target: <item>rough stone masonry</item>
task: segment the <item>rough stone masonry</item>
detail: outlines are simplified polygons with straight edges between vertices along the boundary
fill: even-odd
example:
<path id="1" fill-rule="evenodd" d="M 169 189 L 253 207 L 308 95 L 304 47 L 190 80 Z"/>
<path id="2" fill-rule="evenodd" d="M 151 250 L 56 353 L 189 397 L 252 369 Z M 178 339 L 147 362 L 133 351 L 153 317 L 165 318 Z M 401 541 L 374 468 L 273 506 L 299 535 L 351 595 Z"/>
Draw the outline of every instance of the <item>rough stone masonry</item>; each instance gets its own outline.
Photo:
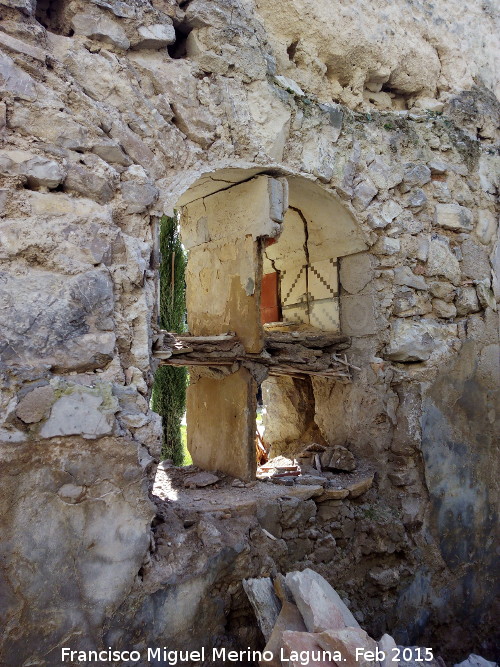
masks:
<path id="1" fill-rule="evenodd" d="M 0 531 L 0 662 L 4 665 L 60 665 L 61 646 L 81 651 L 111 646 L 139 650 L 148 645 L 261 647 L 263 643 L 240 581 L 310 567 L 324 575 L 345 598 L 373 637 L 390 631 L 398 642 L 432 646 L 447 659 L 462 659 L 471 651 L 494 658 L 498 484 L 500 245 L 498 235 L 499 142 L 498 7 L 495 2 L 289 0 L 0 0 L 0 373 Z M 275 496 L 243 497 L 232 508 L 212 490 L 201 510 L 151 493 L 162 438 L 159 417 L 149 410 L 157 305 L 157 219 L 187 201 L 224 190 L 260 175 L 296 180 L 333 201 L 332 225 L 342 210 L 353 222 L 364 249 L 339 254 L 340 331 L 352 339 L 347 358 L 356 367 L 351 384 L 315 377 L 303 403 L 281 388 L 276 440 L 302 437 L 297 408 L 301 404 L 328 446 L 343 446 L 375 473 L 373 487 L 358 498 L 296 497 L 284 486 Z M 250 228 L 227 227 L 236 248 L 258 233 Z"/>

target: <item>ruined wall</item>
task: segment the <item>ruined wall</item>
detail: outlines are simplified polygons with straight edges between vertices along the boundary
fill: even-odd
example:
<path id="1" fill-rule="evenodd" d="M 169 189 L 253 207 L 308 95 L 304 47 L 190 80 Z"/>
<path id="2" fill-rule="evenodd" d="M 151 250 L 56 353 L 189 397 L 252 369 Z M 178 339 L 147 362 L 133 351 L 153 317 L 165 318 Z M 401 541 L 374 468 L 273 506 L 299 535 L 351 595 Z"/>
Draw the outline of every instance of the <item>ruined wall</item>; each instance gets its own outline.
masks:
<path id="1" fill-rule="evenodd" d="M 148 481 L 158 457 L 161 432 L 157 416 L 148 409 L 156 296 L 156 217 L 172 208 L 202 173 L 234 166 L 306 176 L 337 194 L 357 220 L 369 250 L 344 259 L 340 267 L 342 330 L 354 338 L 349 358 L 362 369 L 348 387 L 315 380 L 316 422 L 326 440 L 345 445 L 377 471 L 374 494 L 394 511 L 411 547 L 413 580 L 403 577 L 393 588 L 399 620 L 384 615 L 386 626 L 409 638 L 480 647 L 491 627 L 488 612 L 493 591 L 492 538 L 498 478 L 496 464 L 498 357 L 499 246 L 495 205 L 498 188 L 498 106 L 495 96 L 495 7 L 489 3 L 440 3 L 439 10 L 426 3 L 258 2 L 63 1 L 2 0 L 0 11 L 0 122 L 2 135 L 0 208 L 1 498 L 0 620 L 4 629 L 0 654 L 4 664 L 58 664 L 60 645 L 89 649 L 109 640 L 103 634 L 132 588 L 135 602 L 119 620 L 132 645 L 136 610 L 163 597 L 172 616 L 179 577 L 195 597 L 211 583 L 169 570 L 147 587 L 142 584 L 143 565 L 152 561 L 150 527 L 156 509 L 148 497 Z M 189 636 L 189 615 L 175 617 L 179 643 Z M 367 558 L 379 549 L 376 537 L 362 552 Z M 407 554 L 394 549 L 393 555 L 407 568 Z"/>

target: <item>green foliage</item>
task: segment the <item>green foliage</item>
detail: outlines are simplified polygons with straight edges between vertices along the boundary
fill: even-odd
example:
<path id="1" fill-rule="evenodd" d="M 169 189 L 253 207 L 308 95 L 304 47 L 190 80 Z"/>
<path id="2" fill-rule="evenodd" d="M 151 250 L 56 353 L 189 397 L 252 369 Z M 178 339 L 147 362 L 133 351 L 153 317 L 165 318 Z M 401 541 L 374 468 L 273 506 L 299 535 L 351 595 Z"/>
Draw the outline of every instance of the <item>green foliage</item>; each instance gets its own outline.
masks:
<path id="1" fill-rule="evenodd" d="M 178 226 L 177 217 L 171 217 L 163 216 L 160 221 L 160 251 L 161 255 L 160 274 L 160 301 L 159 324 L 162 329 L 179 333 L 185 331 L 185 312 L 186 308 L 185 293 L 185 272 L 187 259 L 181 243 Z M 172 265 L 174 270 L 172 279 Z"/>
<path id="2" fill-rule="evenodd" d="M 160 278 L 159 324 L 162 329 L 182 333 L 185 329 L 185 271 L 187 258 L 180 241 L 177 217 L 163 216 L 160 221 L 160 251 L 161 255 Z M 182 465 L 184 458 L 184 451 L 181 434 L 181 422 L 185 411 L 187 378 L 187 367 L 160 366 L 156 372 L 152 395 L 152 409 L 162 416 L 163 433 L 162 457 L 172 459 L 175 465 Z"/>

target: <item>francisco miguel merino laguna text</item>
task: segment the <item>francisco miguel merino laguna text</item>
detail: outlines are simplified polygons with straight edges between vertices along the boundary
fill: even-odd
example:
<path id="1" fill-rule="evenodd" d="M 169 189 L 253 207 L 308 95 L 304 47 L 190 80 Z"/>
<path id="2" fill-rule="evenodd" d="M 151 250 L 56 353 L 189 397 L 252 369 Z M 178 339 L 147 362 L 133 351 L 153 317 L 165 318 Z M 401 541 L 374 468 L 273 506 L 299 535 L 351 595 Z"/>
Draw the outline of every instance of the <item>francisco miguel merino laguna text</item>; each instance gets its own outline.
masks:
<path id="1" fill-rule="evenodd" d="M 163 660 L 172 667 L 189 662 L 203 662 L 211 652 L 212 661 L 218 660 L 219 664 L 227 662 L 232 663 L 238 663 L 244 660 L 268 662 L 274 659 L 273 653 L 268 650 L 261 651 L 249 649 L 237 651 L 224 648 L 213 648 L 209 652 L 203 647 L 199 650 L 172 650 L 165 647 L 161 648 L 147 648 L 145 653 L 135 650 L 115 650 L 110 648 L 106 650 L 94 651 L 73 650 L 68 648 L 61 648 L 61 658 L 63 663 L 67 661 L 90 662 L 104 662 L 138 662 L 142 660 L 148 663 L 152 660 Z M 292 661 L 306 667 L 320 661 L 335 661 L 339 663 L 344 661 L 340 651 L 316 650 L 285 653 L 282 647 L 279 656 L 284 664 Z M 368 659 L 374 659 L 371 654 L 362 656 Z M 357 652 L 366 653 L 365 649 L 357 649 Z M 386 656 L 377 655 L 378 660 Z"/>
<path id="2" fill-rule="evenodd" d="M 172 667 L 182 663 L 204 661 L 208 653 L 204 647 L 199 650 L 172 650 L 165 647 L 161 648 L 146 648 L 146 655 L 142 655 L 140 651 L 115 650 L 111 649 L 98 651 L 81 651 L 62 648 L 62 662 L 70 661 L 87 662 L 137 662 L 144 660 L 147 664 L 152 660 L 158 661 L 162 660 Z M 317 650 L 285 652 L 281 647 L 279 656 L 282 663 L 288 663 L 292 661 L 305 667 L 320 661 L 332 661 L 340 663 L 345 661 L 340 651 Z M 244 650 L 237 651 L 224 648 L 211 648 L 212 660 L 220 663 L 248 661 L 271 662 L 274 658 L 274 654 L 270 650 L 259 651 L 248 648 Z M 433 649 L 417 647 L 415 656 L 412 649 L 406 648 L 394 647 L 389 658 L 399 660 L 402 656 L 404 660 L 413 660 L 422 664 L 433 660 Z M 386 652 L 377 647 L 373 651 L 362 647 L 355 649 L 356 661 L 365 660 L 375 662 L 382 662 L 386 657 Z"/>

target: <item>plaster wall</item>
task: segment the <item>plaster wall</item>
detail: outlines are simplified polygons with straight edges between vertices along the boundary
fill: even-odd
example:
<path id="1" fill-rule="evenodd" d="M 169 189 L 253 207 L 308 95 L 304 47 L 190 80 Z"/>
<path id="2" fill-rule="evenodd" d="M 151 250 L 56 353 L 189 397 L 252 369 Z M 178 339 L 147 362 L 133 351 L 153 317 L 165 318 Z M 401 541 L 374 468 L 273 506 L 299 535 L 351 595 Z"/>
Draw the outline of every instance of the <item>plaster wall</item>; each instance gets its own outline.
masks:
<path id="1" fill-rule="evenodd" d="M 189 449 L 195 464 L 206 470 L 220 470 L 246 481 L 250 481 L 255 478 L 256 460 L 254 441 L 255 437 L 256 387 L 255 382 L 247 370 L 242 368 L 235 373 L 220 379 L 204 377 L 193 378 L 188 389 L 187 402 L 187 433 Z"/>

